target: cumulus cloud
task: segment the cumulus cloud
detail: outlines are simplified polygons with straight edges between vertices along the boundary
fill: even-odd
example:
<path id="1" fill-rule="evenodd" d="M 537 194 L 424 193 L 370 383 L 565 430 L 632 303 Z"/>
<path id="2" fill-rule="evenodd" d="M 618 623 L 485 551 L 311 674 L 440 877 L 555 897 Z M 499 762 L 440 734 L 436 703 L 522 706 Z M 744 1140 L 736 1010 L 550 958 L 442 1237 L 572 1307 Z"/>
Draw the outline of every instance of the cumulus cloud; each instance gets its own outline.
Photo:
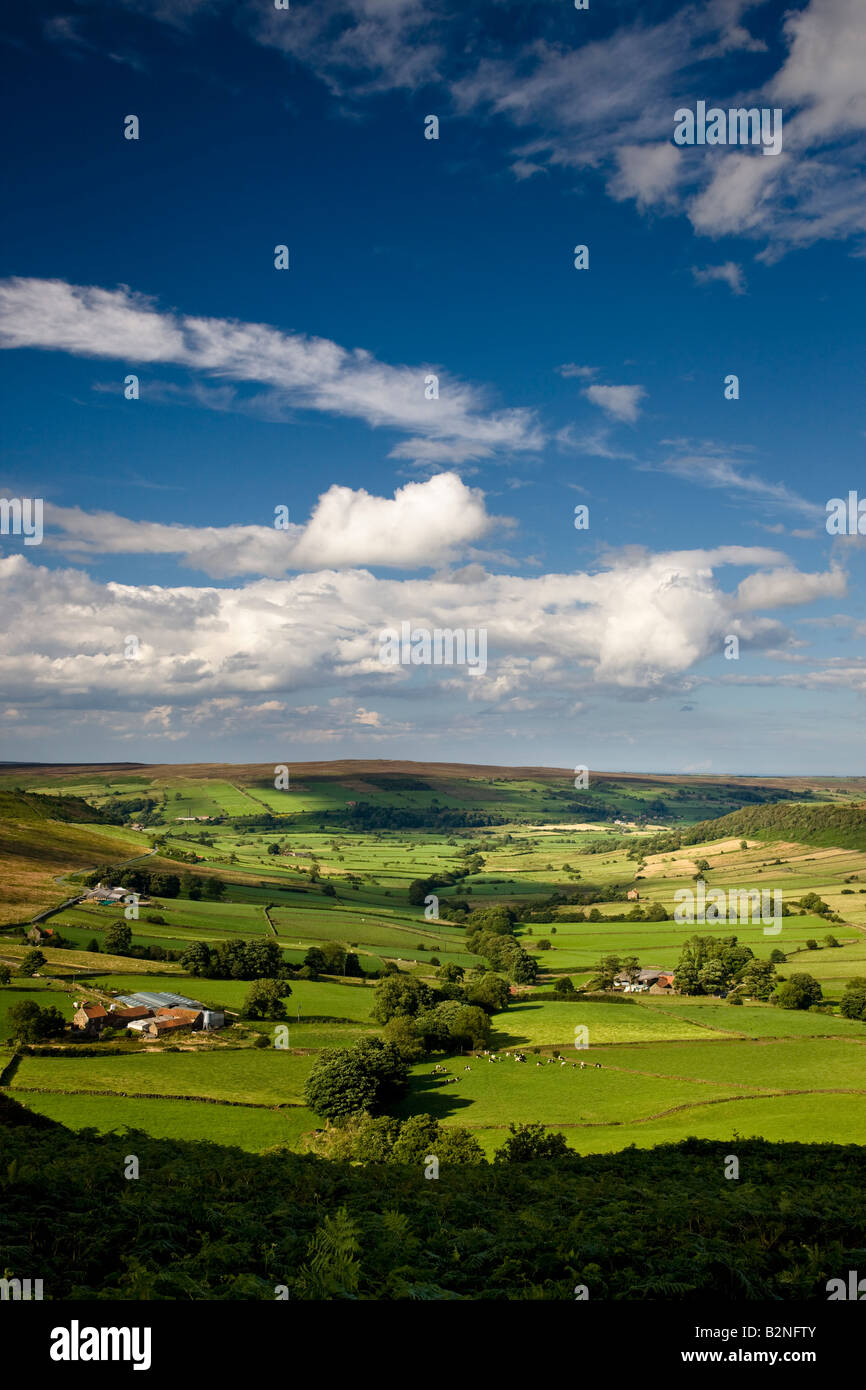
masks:
<path id="1" fill-rule="evenodd" d="M 45 520 L 57 533 L 49 532 L 44 543 L 75 557 L 110 554 L 178 555 L 183 564 L 216 578 L 251 575 L 281 576 L 288 571 L 366 565 L 411 569 L 439 565 L 453 558 L 489 531 L 498 519 L 488 515 L 482 492 L 468 487 L 455 473 L 440 473 L 423 482 L 411 482 L 398 489 L 390 499 L 335 484 L 320 497 L 306 526 L 294 524 L 285 529 L 261 525 L 202 527 L 134 521 L 108 513 L 88 513 L 81 509 L 45 504 Z"/>
<path id="2" fill-rule="evenodd" d="M 639 385 L 612 385 L 592 384 L 584 390 L 583 394 L 591 403 L 598 406 L 613 419 L 635 424 L 640 412 L 640 402 L 647 394 L 645 388 Z"/>
<path id="3" fill-rule="evenodd" d="M 132 364 L 171 363 L 211 377 L 263 384 L 279 392 L 286 404 L 361 419 L 373 427 L 385 427 L 414 435 L 394 449 L 394 456 L 462 460 L 540 448 L 545 439 L 532 411 L 523 408 L 489 412 L 480 389 L 439 372 L 439 399 L 426 399 L 425 378 L 434 368 L 387 365 L 362 349 L 348 350 L 330 340 L 283 332 L 267 325 L 160 312 L 149 299 L 124 287 L 115 290 L 71 285 L 63 281 L 14 278 L 0 282 L 0 347 L 61 350 L 79 356 L 122 360 Z"/>
<path id="4" fill-rule="evenodd" d="M 285 579 L 262 579 L 231 588 L 139 586 L 99 582 L 75 569 L 49 570 L 20 555 L 0 561 L 0 600 L 6 620 L 0 642 L 5 698 L 13 709 L 63 709 L 65 718 L 96 709 L 140 710 L 156 730 L 192 728 L 215 701 L 236 701 L 262 719 L 280 721 L 282 700 L 335 683 L 345 689 L 353 723 L 377 729 L 382 698 L 411 697 L 417 681 L 444 679 L 481 703 L 537 698 L 540 690 L 576 697 L 575 685 L 608 687 L 637 697 L 679 687 L 694 665 L 721 650 L 723 638 L 733 632 L 765 651 L 786 646 L 786 631 L 755 608 L 813 601 L 843 591 L 839 576 L 799 575 L 778 550 L 733 546 L 653 555 L 636 550 L 614 557 L 597 573 L 549 574 L 533 578 L 475 572 L 471 584 L 444 573 L 425 580 L 377 577 L 365 570 L 326 570 Z M 381 663 L 381 634 L 407 621 L 414 626 L 487 630 L 487 676 L 473 679 L 460 667 L 418 669 Z M 721 588 L 715 573 L 728 565 L 757 571 L 732 594 Z M 125 657 L 130 634 L 138 638 L 138 656 Z"/>

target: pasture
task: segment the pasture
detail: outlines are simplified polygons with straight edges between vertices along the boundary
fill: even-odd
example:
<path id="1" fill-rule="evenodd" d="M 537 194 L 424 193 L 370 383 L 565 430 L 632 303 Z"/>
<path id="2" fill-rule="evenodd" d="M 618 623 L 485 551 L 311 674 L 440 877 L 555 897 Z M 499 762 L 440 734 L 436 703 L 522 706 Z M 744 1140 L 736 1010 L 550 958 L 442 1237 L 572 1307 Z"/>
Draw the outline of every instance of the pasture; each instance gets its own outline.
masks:
<path id="1" fill-rule="evenodd" d="M 528 1052 L 526 1064 L 452 1058 L 446 1063 L 457 1080 L 445 1088 L 431 1079 L 432 1061 L 417 1066 L 401 1114 L 427 1109 L 447 1123 L 467 1125 L 487 1148 L 502 1141 L 509 1120 L 559 1126 L 583 1153 L 694 1135 L 725 1139 L 739 1133 L 866 1142 L 866 1025 L 829 1013 L 787 1011 L 754 1002 L 735 1008 L 715 997 L 635 996 L 631 1003 L 549 998 L 558 976 L 586 986 L 603 955 L 636 956 L 641 966 L 674 969 L 688 937 L 734 935 L 761 959 L 781 950 L 780 976 L 805 971 L 817 978 L 832 1006 L 851 977 L 866 976 L 866 849 L 730 834 L 671 851 L 639 853 L 652 832 L 736 807 L 739 781 L 606 776 L 579 798 L 565 774 L 535 770 L 385 774 L 373 764 L 329 774 L 320 767 L 293 770 L 291 790 L 278 793 L 263 768 L 35 771 L 23 784 L 39 792 L 83 797 L 98 811 L 141 796 L 151 800 L 147 829 L 54 821 L 9 790 L 0 794 L 0 854 L 7 872 L 0 916 L 24 915 L 71 897 L 85 869 L 132 860 L 158 871 L 222 879 L 223 898 L 155 898 L 132 924 L 134 945 L 180 952 L 193 941 L 276 940 L 287 961 L 298 966 L 310 946 L 336 942 L 354 951 L 367 973 L 390 963 L 435 985 L 437 964 L 478 965 L 461 926 L 426 918 L 407 898 L 411 881 L 449 872 L 459 880 L 435 892 L 478 909 L 507 903 L 518 910 L 516 935 L 540 969 L 536 988 L 493 1017 L 491 1047 Z M 256 1148 L 297 1141 L 316 1121 L 303 1107 L 303 1083 L 318 1050 L 374 1034 L 372 983 L 291 979 L 288 1051 L 252 1048 L 250 1033 L 272 1034 L 273 1022 L 250 1022 L 213 1040 L 110 1055 L 26 1056 L 17 1067 L 10 1089 L 21 1101 L 76 1127 L 129 1125 Z M 75 904 L 51 919 L 70 949 L 44 948 L 46 966 L 26 988 L 71 1015 L 71 998 L 56 982 L 107 993 L 170 989 L 235 1012 L 243 1006 L 251 982 L 191 977 L 174 961 L 88 953 L 82 948 L 122 916 L 122 908 Z M 629 888 L 673 914 L 677 892 L 694 890 L 698 864 L 709 889 L 779 891 L 789 913 L 770 934 L 760 921 L 695 922 L 611 920 L 630 911 Z M 19 936 L 4 936 L 0 956 L 14 966 L 28 949 Z M 808 892 L 818 895 L 838 922 L 797 905 Z M 0 989 L 0 1035 L 11 1002 L 18 984 Z M 838 802 L 863 788 L 839 783 L 822 790 Z M 503 820 L 489 825 L 459 824 L 466 812 Z M 588 1029 L 589 1050 L 574 1049 L 576 1028 Z M 551 922 L 526 920 L 543 904 Z M 142 857 L 155 841 L 160 847 L 149 866 Z M 564 901 L 578 892 L 591 896 L 591 904 Z M 593 809 L 624 822 L 592 821 Z M 567 921 L 578 909 L 598 920 Z M 566 1066 L 546 1059 L 561 1050 Z"/>

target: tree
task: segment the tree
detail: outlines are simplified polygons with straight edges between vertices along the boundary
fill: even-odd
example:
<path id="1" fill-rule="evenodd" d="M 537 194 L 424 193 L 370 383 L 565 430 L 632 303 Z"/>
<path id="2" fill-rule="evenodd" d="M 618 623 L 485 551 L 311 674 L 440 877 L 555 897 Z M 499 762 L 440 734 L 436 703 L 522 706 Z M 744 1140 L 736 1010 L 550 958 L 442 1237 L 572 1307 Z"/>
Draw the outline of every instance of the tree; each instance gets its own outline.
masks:
<path id="1" fill-rule="evenodd" d="M 267 845 L 267 854 L 274 856 L 279 855 L 280 851 L 280 847 L 278 843 L 274 842 Z"/>
<path id="2" fill-rule="evenodd" d="M 508 970 L 510 979 L 517 984 L 534 984 L 538 974 L 538 962 L 520 947 L 511 958 Z"/>
<path id="3" fill-rule="evenodd" d="M 325 1118 L 336 1119 L 366 1110 L 371 1111 L 382 1108 L 405 1089 L 409 1067 L 394 1045 L 375 1038 L 362 1040 L 350 1048 L 329 1048 L 321 1051 L 305 1083 L 305 1099 L 310 1107 Z"/>
<path id="4" fill-rule="evenodd" d="M 612 954 L 607 954 L 600 959 L 593 982 L 596 988 L 607 991 L 613 989 L 614 981 L 621 968 L 621 962 L 619 956 Z"/>
<path id="5" fill-rule="evenodd" d="M 421 1010 L 429 1007 L 436 1001 L 434 991 L 415 976 L 393 974 L 383 979 L 375 986 L 372 1017 L 381 1024 L 387 1023 L 392 1017 L 399 1014 L 414 1016 Z"/>
<path id="6" fill-rule="evenodd" d="M 285 1019 L 286 1009 L 282 999 L 291 995 L 291 988 L 283 981 L 261 978 L 254 981 L 247 994 L 242 1009 L 242 1017 L 250 1019 Z"/>
<path id="7" fill-rule="evenodd" d="M 201 941 L 195 941 L 188 946 L 181 957 L 181 962 L 183 969 L 196 976 L 206 975 L 211 964 L 211 951 L 207 944 Z"/>
<path id="8" fill-rule="evenodd" d="M 455 1043 L 464 1048 L 480 1049 L 488 1039 L 490 1031 L 489 1016 L 482 1007 L 458 1004 L 457 1010 L 452 1019 L 450 1030 L 451 1036 Z"/>
<path id="9" fill-rule="evenodd" d="M 699 980 L 703 994 L 720 994 L 724 992 L 727 981 L 727 973 L 720 957 L 712 955 L 701 968 L 699 974 Z"/>
<path id="10" fill-rule="evenodd" d="M 573 982 L 570 977 L 565 976 L 555 981 L 555 993 L 560 994 L 574 995 L 576 992 Z"/>
<path id="11" fill-rule="evenodd" d="M 794 973 L 785 983 L 781 985 L 774 997 L 774 1001 L 781 1007 L 788 1009 L 808 1009 L 814 1004 L 820 1003 L 823 997 L 820 983 L 813 977 L 806 973 Z"/>
<path id="12" fill-rule="evenodd" d="M 813 938 L 806 939 L 805 945 L 808 950 L 815 950 L 819 949 L 817 940 Z"/>
<path id="13" fill-rule="evenodd" d="M 314 946 L 307 949 L 303 963 L 306 968 L 312 972 L 310 978 L 314 979 L 326 971 L 326 963 L 323 951 L 318 947 Z"/>
<path id="14" fill-rule="evenodd" d="M 36 949 L 32 949 L 27 951 L 22 959 L 18 969 L 18 975 L 29 977 L 34 975 L 46 962 L 46 958 L 40 950 Z"/>
<path id="15" fill-rule="evenodd" d="M 466 996 L 467 1002 L 472 1005 L 478 1005 L 489 1014 L 497 1013 L 507 1008 L 510 1000 L 510 993 L 508 985 L 501 977 L 491 972 L 487 972 L 474 983 L 467 987 Z"/>
<path id="16" fill-rule="evenodd" d="M 383 1027 L 383 1037 L 385 1041 L 395 1046 L 403 1059 L 410 1063 L 418 1062 L 425 1056 L 424 1042 L 414 1019 L 407 1015 L 396 1015 Z"/>
<path id="17" fill-rule="evenodd" d="M 383 1163 L 388 1161 L 401 1129 L 400 1120 L 387 1116 L 374 1117 L 366 1114 L 361 1116 L 357 1124 L 352 1145 L 352 1158 L 363 1163 Z"/>
<path id="18" fill-rule="evenodd" d="M 437 978 L 443 982 L 454 983 L 458 983 L 463 979 L 465 972 L 464 967 L 452 962 L 449 962 L 439 967 L 437 974 Z M 433 961 L 431 957 L 431 965 Z"/>
<path id="19" fill-rule="evenodd" d="M 840 1004 L 840 1011 L 844 1017 L 866 1022 L 866 977 L 852 977 L 847 983 Z"/>
<path id="20" fill-rule="evenodd" d="M 323 895 L 334 898 L 336 897 L 336 890 L 333 884 L 327 882 L 322 885 L 322 890 Z"/>
<path id="21" fill-rule="evenodd" d="M 779 948 L 775 948 L 770 952 L 769 961 L 774 964 L 784 964 L 786 960 L 786 954 Z"/>
<path id="22" fill-rule="evenodd" d="M 762 961 L 754 958 L 746 967 L 740 979 L 740 985 L 744 993 L 751 997 L 766 1000 L 771 997 L 775 986 L 775 965 L 770 961 Z"/>
<path id="23" fill-rule="evenodd" d="M 11 971 L 9 966 L 4 963 L 0 963 L 0 985 L 6 985 L 10 982 L 11 976 Z"/>
<path id="24" fill-rule="evenodd" d="M 15 1041 L 27 1044 L 40 1042 L 48 1038 L 61 1036 L 67 1024 L 57 1008 L 53 1006 L 42 1008 L 33 1001 L 26 1000 L 12 1005 L 7 1014 L 9 1034 Z"/>
<path id="25" fill-rule="evenodd" d="M 639 959 L 635 956 L 631 955 L 624 958 L 622 962 L 622 973 L 626 975 L 629 983 L 632 985 L 638 981 L 640 976 L 640 966 Z"/>
<path id="26" fill-rule="evenodd" d="M 494 1152 L 494 1164 L 510 1164 L 541 1160 L 556 1160 L 572 1156 L 563 1133 L 548 1133 L 542 1123 L 510 1123 L 509 1128 L 509 1137 L 501 1147 Z"/>
<path id="27" fill-rule="evenodd" d="M 151 876 L 149 891 L 150 895 L 157 897 L 170 898 L 178 898 L 180 891 L 180 879 L 178 875 L 169 873 L 164 874 L 156 873 Z"/>
<path id="28" fill-rule="evenodd" d="M 105 949 L 108 954 L 122 955 L 128 953 L 132 945 L 132 929 L 126 921 L 117 921 L 110 924 L 105 933 Z"/>

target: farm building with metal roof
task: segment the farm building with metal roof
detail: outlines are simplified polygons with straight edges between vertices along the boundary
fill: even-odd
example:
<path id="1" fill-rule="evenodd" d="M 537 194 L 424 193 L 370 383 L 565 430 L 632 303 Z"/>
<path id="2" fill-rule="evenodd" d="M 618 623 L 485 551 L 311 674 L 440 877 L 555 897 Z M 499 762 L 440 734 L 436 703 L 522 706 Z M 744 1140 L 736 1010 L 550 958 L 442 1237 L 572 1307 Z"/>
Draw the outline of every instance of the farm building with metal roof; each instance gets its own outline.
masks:
<path id="1" fill-rule="evenodd" d="M 155 1012 L 159 1009 L 178 1009 L 193 1010 L 203 1014 L 202 1026 L 206 1031 L 225 1027 L 225 1018 L 224 1011 L 210 1008 L 200 1002 L 178 994 L 166 992 L 154 992 L 142 990 L 126 996 L 118 997 L 121 1003 L 131 1006 L 143 1006 Z"/>

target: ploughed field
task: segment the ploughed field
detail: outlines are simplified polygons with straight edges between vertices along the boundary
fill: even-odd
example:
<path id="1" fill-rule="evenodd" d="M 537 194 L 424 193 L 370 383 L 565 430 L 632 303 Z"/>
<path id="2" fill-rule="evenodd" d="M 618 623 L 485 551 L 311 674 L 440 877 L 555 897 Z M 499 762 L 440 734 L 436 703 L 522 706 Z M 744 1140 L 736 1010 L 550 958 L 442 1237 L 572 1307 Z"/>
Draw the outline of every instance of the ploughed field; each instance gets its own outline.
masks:
<path id="1" fill-rule="evenodd" d="M 637 955 L 640 965 L 673 969 L 688 936 L 734 934 L 764 960 L 777 948 L 785 954 L 782 975 L 804 970 L 820 981 L 827 1004 L 836 1005 L 849 979 L 866 975 L 866 850 L 837 846 L 731 834 L 637 860 L 625 850 L 650 832 L 648 822 L 633 820 L 642 805 L 686 806 L 692 820 L 730 810 L 713 782 L 614 779 L 596 802 L 628 822 L 624 828 L 577 812 L 570 789 L 544 776 L 443 776 L 429 789 L 384 786 L 351 769 L 342 778 L 311 776 L 279 793 L 254 770 L 214 769 L 206 776 L 150 769 L 121 774 L 88 771 L 13 781 L 40 794 L 81 796 L 98 812 L 133 797 L 153 799 L 146 830 L 97 823 L 65 824 L 17 805 L 9 791 L 0 812 L 5 921 L 20 920 L 71 897 L 81 885 L 75 873 L 129 858 L 157 872 L 219 877 L 226 886 L 220 900 L 154 897 L 131 923 L 136 944 L 175 951 L 197 941 L 274 940 L 289 961 L 300 964 L 309 947 L 339 941 L 370 971 L 387 962 L 433 981 L 438 964 L 475 965 L 462 929 L 408 904 L 409 882 L 459 867 L 468 845 L 481 845 L 482 869 L 438 893 L 479 908 L 499 903 L 532 905 L 591 884 L 598 889 L 593 921 L 568 921 L 572 906 L 556 906 L 551 922 L 518 925 L 517 935 L 541 967 L 538 986 L 494 1017 L 490 1046 L 500 1060 L 439 1055 L 415 1065 L 400 1115 L 424 1111 L 473 1131 L 488 1153 L 504 1141 L 511 1122 L 532 1120 L 563 1131 L 571 1145 L 587 1154 L 690 1137 L 866 1142 L 866 1025 L 831 1013 L 784 1010 L 758 1002 L 734 1008 L 718 998 L 638 995 L 629 1003 L 550 997 L 564 974 L 580 989 L 603 954 Z M 50 918 L 69 946 L 43 949 L 47 961 L 36 978 L 0 987 L 0 1084 L 21 1103 L 76 1129 L 140 1128 L 156 1136 L 206 1138 L 256 1151 L 281 1143 L 297 1148 L 322 1121 L 304 1103 L 304 1082 L 319 1050 L 375 1033 L 372 984 L 332 978 L 293 981 L 287 1006 L 288 1046 L 253 1047 L 257 1034 L 276 1042 L 275 1019 L 237 1024 L 250 982 L 190 976 L 177 962 L 127 958 L 106 953 L 100 943 L 123 909 L 80 902 Z M 55 1006 L 71 1020 L 74 999 L 108 1000 L 136 989 L 171 990 L 230 1011 L 229 1027 L 208 1039 L 77 1045 L 13 1058 L 3 1026 L 11 1006 L 25 996 Z M 627 884 L 673 913 L 677 893 L 693 888 L 698 860 L 712 889 L 779 891 L 790 912 L 769 935 L 761 922 L 612 921 L 633 906 L 612 895 Z M 371 828 L 351 824 L 352 802 L 390 809 L 397 817 L 429 812 L 431 825 Z M 438 813 L 486 808 L 504 820 L 490 827 L 432 825 Z M 15 968 L 28 948 L 16 937 L 0 935 L 0 960 Z M 814 892 L 842 919 L 834 924 L 795 903 Z M 278 827 L 248 823 L 269 813 L 281 818 Z M 432 1073 L 435 1062 L 448 1068 L 448 1084 Z M 841 801 L 849 794 L 842 785 L 823 794 Z M 172 856 L 196 854 L 195 866 Z"/>

